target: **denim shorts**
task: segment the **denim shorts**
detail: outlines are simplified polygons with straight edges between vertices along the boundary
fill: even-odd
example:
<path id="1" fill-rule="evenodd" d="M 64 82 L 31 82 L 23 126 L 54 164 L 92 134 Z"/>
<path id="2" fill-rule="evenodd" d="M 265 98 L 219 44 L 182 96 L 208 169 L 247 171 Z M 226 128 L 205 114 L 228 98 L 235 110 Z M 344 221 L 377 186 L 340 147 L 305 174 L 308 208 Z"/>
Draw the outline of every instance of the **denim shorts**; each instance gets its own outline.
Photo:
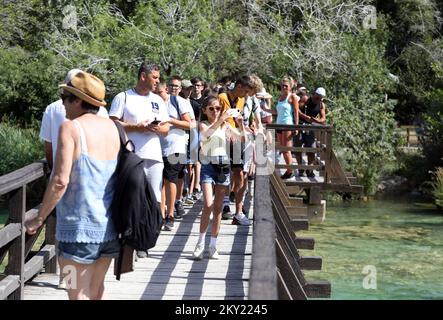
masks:
<path id="1" fill-rule="evenodd" d="M 97 260 L 102 257 L 115 258 L 119 256 L 120 247 L 119 240 L 115 239 L 107 242 L 99 243 L 80 243 L 76 242 L 72 243 L 66 242 L 58 242 L 58 255 L 66 259 L 72 260 L 75 262 L 82 264 L 92 264 Z"/>
<path id="2" fill-rule="evenodd" d="M 216 170 L 212 165 L 213 164 L 202 164 L 201 168 L 200 179 L 200 184 L 207 183 L 218 185 L 227 186 L 231 185 L 230 184 L 230 170 L 225 174 L 219 174 Z"/>

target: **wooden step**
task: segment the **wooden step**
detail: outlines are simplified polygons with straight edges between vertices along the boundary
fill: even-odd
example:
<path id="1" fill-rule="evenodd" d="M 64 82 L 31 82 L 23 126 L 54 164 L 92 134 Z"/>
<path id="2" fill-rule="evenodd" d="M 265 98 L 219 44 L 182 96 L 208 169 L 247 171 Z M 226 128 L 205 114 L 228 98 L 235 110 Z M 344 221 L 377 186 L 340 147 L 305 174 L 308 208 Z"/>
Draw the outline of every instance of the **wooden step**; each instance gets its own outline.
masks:
<path id="1" fill-rule="evenodd" d="M 301 230 L 309 230 L 309 220 L 307 219 L 291 219 L 291 225 L 294 232 L 300 231 Z"/>
<path id="2" fill-rule="evenodd" d="M 295 242 L 295 244 L 298 249 L 313 250 L 315 246 L 315 239 L 311 237 L 297 237 L 294 242 Z"/>
<path id="3" fill-rule="evenodd" d="M 274 169 L 291 169 L 310 170 L 316 170 L 320 171 L 325 169 L 324 165 L 293 165 L 281 164 L 277 164 L 273 166 L 276 168 Z"/>
<path id="4" fill-rule="evenodd" d="M 350 185 L 357 185 L 358 182 L 356 177 L 348 177 L 348 182 L 349 180 Z"/>
<path id="5" fill-rule="evenodd" d="M 322 268 L 322 257 L 316 256 L 304 256 L 300 258 L 299 263 L 301 269 L 308 270 L 321 270 Z"/>
<path id="6" fill-rule="evenodd" d="M 289 216 L 294 218 L 299 217 L 307 217 L 308 213 L 308 209 L 307 206 L 285 206 L 286 209 Z"/>
<path id="7" fill-rule="evenodd" d="M 289 193 L 289 198 L 292 204 L 295 205 L 303 206 L 303 198 L 297 196 L 291 195 Z"/>
<path id="8" fill-rule="evenodd" d="M 303 288 L 309 298 L 330 298 L 331 294 L 331 283 L 328 281 L 324 281 L 320 280 L 318 281 L 308 281 Z"/>

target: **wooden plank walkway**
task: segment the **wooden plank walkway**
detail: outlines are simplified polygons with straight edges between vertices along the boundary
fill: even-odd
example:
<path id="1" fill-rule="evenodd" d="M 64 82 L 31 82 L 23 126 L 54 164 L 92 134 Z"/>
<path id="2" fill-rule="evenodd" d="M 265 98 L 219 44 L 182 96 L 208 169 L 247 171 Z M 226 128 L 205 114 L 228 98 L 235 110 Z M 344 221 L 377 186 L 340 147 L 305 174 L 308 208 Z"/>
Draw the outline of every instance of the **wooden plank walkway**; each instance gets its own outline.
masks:
<path id="1" fill-rule="evenodd" d="M 117 281 L 113 275 L 113 262 L 105 278 L 105 290 L 104 299 L 117 300 L 177 299 L 181 300 L 230 299 L 235 300 L 248 298 L 248 283 L 251 265 L 252 241 L 253 226 L 248 227 L 231 225 L 231 221 L 223 220 L 217 245 L 220 256 L 220 260 L 209 260 L 207 251 L 203 260 L 199 261 L 192 260 L 192 253 L 197 242 L 199 233 L 200 214 L 203 201 L 200 200 L 192 206 L 184 206 L 187 212 L 182 221 L 176 221 L 174 232 L 161 231 L 156 247 L 149 251 L 149 257 L 135 261 L 135 272 L 122 275 L 121 281 Z M 55 274 L 48 274 L 42 273 L 25 285 L 24 300 L 67 300 L 67 294 L 65 290 L 57 288 L 59 277 Z M 206 250 L 209 244 L 210 236 L 208 231 L 206 242 Z M 231 205 L 231 212 L 235 207 Z"/>

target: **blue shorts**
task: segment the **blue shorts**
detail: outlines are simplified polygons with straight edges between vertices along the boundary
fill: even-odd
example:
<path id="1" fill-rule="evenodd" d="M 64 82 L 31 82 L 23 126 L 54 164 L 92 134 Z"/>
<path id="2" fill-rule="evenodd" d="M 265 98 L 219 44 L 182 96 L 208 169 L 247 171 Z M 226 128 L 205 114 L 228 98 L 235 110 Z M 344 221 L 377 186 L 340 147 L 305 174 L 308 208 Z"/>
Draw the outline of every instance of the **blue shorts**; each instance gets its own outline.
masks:
<path id="1" fill-rule="evenodd" d="M 230 184 L 230 170 L 228 169 L 226 173 L 216 171 L 212 164 L 202 164 L 201 168 L 200 177 L 200 184 L 207 183 L 218 185 L 227 186 L 231 185 Z"/>
<path id="2" fill-rule="evenodd" d="M 58 242 L 58 255 L 63 257 L 64 259 L 68 259 L 81 264 L 92 264 L 97 260 L 102 257 L 115 258 L 119 256 L 120 247 L 119 240 L 115 239 L 107 242 L 99 243 L 80 243 L 76 242 L 72 243 L 64 242 Z"/>

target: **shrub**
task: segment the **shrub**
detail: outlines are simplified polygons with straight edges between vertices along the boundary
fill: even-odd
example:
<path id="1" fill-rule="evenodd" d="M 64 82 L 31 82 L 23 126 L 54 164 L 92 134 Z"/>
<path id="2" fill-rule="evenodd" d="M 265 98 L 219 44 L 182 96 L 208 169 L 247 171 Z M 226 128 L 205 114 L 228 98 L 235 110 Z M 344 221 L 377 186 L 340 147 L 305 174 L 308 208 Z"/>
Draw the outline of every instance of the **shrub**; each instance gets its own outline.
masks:
<path id="1" fill-rule="evenodd" d="M 434 178 L 431 184 L 433 191 L 432 189 L 432 194 L 434 198 L 434 201 L 436 205 L 439 209 L 443 209 L 443 168 L 439 167 L 433 174 Z"/>
<path id="2" fill-rule="evenodd" d="M 23 129 L 13 124 L 10 120 L 3 119 L 0 125 L 0 176 L 18 169 L 44 157 L 44 149 L 42 143 L 39 141 L 38 132 L 35 128 L 27 129 Z"/>

